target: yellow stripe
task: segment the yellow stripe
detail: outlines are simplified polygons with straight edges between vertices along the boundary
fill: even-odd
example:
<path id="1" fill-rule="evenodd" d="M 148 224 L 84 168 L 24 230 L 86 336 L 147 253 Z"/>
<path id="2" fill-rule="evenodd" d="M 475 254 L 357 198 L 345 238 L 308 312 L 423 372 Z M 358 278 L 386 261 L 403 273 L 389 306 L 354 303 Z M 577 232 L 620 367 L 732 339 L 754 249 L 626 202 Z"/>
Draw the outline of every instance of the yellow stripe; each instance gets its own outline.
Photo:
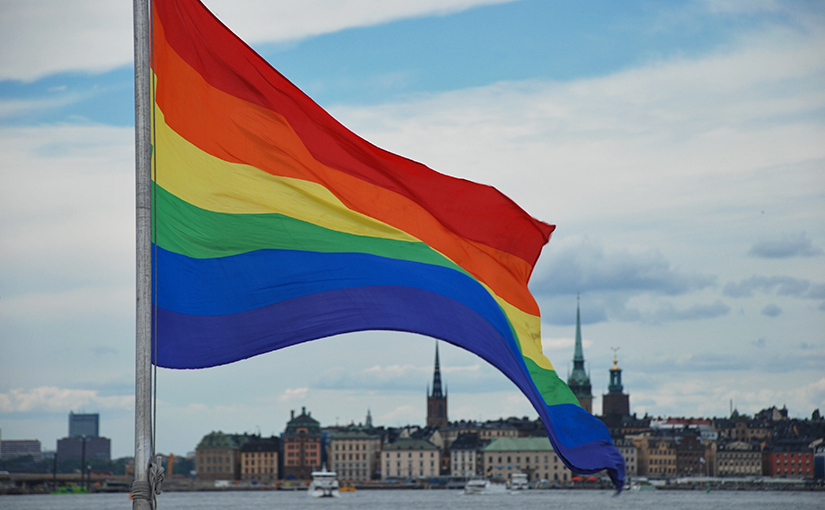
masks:
<path id="1" fill-rule="evenodd" d="M 541 342 L 541 330 L 540 317 L 529 314 L 511 305 L 506 301 L 500 298 L 488 288 L 491 294 L 503 309 L 514 329 L 521 349 L 522 356 L 530 359 L 536 363 L 539 367 L 551 370 L 555 370 L 547 357 L 543 354 Z"/>
<path id="2" fill-rule="evenodd" d="M 156 178 L 157 184 L 179 198 L 197 207 L 214 212 L 241 214 L 279 213 L 337 231 L 372 237 L 408 241 L 420 241 L 408 234 L 371 217 L 350 210 L 326 188 L 319 184 L 299 179 L 275 176 L 251 166 L 227 162 L 207 154 L 187 141 L 166 125 L 162 112 L 156 106 L 156 150 L 158 170 Z M 284 159 L 284 164 L 299 164 L 295 161 Z"/>

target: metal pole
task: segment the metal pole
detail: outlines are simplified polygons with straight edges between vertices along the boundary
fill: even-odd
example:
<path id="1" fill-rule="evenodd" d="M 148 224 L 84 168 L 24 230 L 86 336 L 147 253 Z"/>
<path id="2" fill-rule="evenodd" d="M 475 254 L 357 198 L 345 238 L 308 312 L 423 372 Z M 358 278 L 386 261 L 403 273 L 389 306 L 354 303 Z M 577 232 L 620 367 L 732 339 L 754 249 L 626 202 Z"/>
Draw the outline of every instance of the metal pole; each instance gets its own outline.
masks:
<path id="1" fill-rule="evenodd" d="M 134 35 L 135 92 L 136 190 L 136 364 L 135 383 L 135 444 L 133 498 L 133 510 L 150 510 L 152 506 L 151 499 L 145 499 L 149 482 L 149 467 L 152 451 L 151 422 L 151 365 L 152 361 L 151 324 L 152 311 L 151 306 L 151 131 L 150 118 L 151 112 L 150 33 L 149 0 L 133 0 Z"/>

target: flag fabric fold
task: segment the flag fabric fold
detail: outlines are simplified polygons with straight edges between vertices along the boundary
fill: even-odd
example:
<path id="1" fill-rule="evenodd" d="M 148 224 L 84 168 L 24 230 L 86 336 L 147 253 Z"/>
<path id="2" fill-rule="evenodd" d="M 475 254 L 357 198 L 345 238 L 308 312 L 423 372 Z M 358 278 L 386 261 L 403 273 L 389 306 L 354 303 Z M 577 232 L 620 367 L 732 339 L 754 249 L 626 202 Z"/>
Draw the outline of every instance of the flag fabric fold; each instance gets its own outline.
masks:
<path id="1" fill-rule="evenodd" d="M 342 126 L 230 31 L 197 0 L 153 0 L 154 155 L 154 306 L 158 366 L 173 368 L 201 368 L 225 364 L 299 343 L 342 333 L 371 329 L 406 331 L 432 336 L 470 350 L 500 370 L 521 389 L 541 416 L 554 447 L 567 466 L 580 474 L 607 470 L 619 490 L 624 481 L 624 463 L 603 424 L 583 410 L 542 352 L 539 309 L 527 286 L 534 265 L 555 227 L 535 219 L 496 189 L 446 175 L 372 145 Z"/>

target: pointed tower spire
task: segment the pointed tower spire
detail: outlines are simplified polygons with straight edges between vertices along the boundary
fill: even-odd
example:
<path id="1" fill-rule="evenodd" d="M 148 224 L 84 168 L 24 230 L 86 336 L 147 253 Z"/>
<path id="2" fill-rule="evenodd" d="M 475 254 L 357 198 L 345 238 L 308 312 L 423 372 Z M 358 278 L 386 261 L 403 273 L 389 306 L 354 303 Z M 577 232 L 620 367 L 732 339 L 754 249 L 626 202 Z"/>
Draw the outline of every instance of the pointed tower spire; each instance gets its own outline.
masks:
<path id="1" fill-rule="evenodd" d="M 580 297 L 577 293 L 577 304 L 576 325 L 575 342 L 574 359 L 573 357 L 574 365 L 574 372 L 577 370 L 584 370 L 584 359 L 582 343 L 580 312 Z"/>
<path id="2" fill-rule="evenodd" d="M 573 369 L 568 378 L 568 385 L 574 394 L 578 399 L 581 406 L 589 412 L 592 412 L 592 395 L 590 379 L 584 367 L 585 361 L 583 353 L 581 329 L 580 308 L 580 299 L 577 293 L 576 333 L 574 354 L 573 361 Z"/>
<path id="3" fill-rule="evenodd" d="M 433 379 L 432 394 L 428 388 L 427 400 L 428 404 L 427 409 L 427 426 L 437 427 L 444 427 L 448 425 L 447 410 L 447 396 L 442 390 L 442 385 L 440 369 L 438 342 L 436 342 L 435 362 Z"/>
<path id="4" fill-rule="evenodd" d="M 441 379 L 439 358 L 438 343 L 436 343 L 435 361 L 434 370 L 433 380 L 432 395 L 430 395 L 434 398 L 442 398 L 442 388 Z"/>

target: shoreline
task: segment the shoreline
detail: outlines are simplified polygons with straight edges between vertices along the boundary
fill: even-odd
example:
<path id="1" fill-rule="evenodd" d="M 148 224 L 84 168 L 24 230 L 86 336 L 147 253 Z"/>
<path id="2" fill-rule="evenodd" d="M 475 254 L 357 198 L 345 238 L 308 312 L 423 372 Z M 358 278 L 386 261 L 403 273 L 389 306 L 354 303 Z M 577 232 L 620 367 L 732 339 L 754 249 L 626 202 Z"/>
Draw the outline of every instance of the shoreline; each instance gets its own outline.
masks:
<path id="1" fill-rule="evenodd" d="M 825 492 L 825 484 L 810 482 L 786 482 L 748 483 L 723 481 L 712 483 L 671 483 L 656 485 L 645 485 L 639 488 L 626 488 L 623 492 L 650 491 L 721 491 L 728 492 L 732 491 L 749 492 L 761 491 L 770 492 Z M 294 486 L 270 485 L 233 484 L 226 486 L 215 486 L 214 482 L 173 480 L 164 482 L 162 492 L 211 492 L 306 491 L 307 486 L 300 482 Z M 444 485 L 434 485 L 410 483 L 371 483 L 354 486 L 356 491 L 379 491 L 383 490 L 398 491 L 408 490 L 417 491 L 437 490 L 442 491 L 462 491 L 461 487 L 448 487 Z M 33 486 L 0 486 L 0 495 L 53 494 L 52 488 L 43 485 Z M 568 486 L 545 488 L 527 489 L 528 492 L 553 491 L 613 491 L 612 487 L 599 484 L 572 484 Z M 78 493 L 87 494 L 110 493 L 129 493 L 129 485 L 118 483 L 112 486 L 93 486 L 87 491 L 64 494 L 68 496 Z"/>

